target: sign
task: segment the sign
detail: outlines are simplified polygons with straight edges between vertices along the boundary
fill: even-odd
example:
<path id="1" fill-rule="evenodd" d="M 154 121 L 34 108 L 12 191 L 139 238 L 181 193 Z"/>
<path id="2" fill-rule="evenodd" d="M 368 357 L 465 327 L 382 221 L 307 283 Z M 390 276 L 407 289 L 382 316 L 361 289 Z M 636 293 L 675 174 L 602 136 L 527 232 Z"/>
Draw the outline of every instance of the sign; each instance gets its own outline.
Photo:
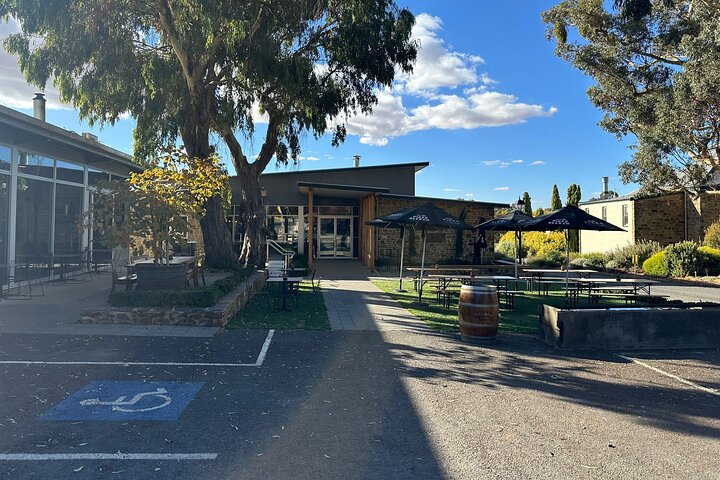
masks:
<path id="1" fill-rule="evenodd" d="M 59 404 L 44 413 L 40 418 L 44 420 L 68 420 L 79 421 L 86 420 L 109 421 L 142 420 L 165 421 L 176 421 L 203 385 L 203 382 L 153 382 L 131 381 L 97 381 L 90 383 L 68 397 Z"/>

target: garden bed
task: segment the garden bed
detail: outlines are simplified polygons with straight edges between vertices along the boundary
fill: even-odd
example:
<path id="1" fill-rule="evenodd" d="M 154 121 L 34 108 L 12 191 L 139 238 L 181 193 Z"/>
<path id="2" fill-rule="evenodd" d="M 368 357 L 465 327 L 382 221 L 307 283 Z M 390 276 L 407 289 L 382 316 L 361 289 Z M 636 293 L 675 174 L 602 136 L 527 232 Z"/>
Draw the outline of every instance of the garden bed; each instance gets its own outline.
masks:
<path id="1" fill-rule="evenodd" d="M 720 304 L 679 304 L 661 307 L 571 308 L 562 308 L 544 304 L 540 308 L 540 339 L 546 343 L 557 348 L 584 349 L 588 348 L 627 349 L 704 348 L 720 348 Z"/>
<path id="2" fill-rule="evenodd" d="M 240 271 L 228 277 L 221 279 L 206 287 L 176 291 L 130 292 L 116 292 L 116 301 L 118 306 L 113 305 L 103 309 L 88 310 L 81 314 L 80 323 L 109 324 L 174 325 L 223 327 L 246 305 L 252 293 L 262 290 L 265 285 L 265 276 L 263 272 Z"/>

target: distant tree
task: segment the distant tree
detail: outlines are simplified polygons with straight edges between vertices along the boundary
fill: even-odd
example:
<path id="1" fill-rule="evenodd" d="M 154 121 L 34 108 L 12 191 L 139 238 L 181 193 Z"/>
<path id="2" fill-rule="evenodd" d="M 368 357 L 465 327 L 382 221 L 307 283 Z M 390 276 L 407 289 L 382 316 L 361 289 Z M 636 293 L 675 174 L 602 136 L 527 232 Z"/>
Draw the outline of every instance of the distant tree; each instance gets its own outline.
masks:
<path id="1" fill-rule="evenodd" d="M 536 217 L 540 216 L 545 214 L 545 210 L 543 208 L 539 207 L 533 212 L 533 216 Z"/>
<path id="2" fill-rule="evenodd" d="M 562 208 L 562 203 L 557 185 L 558 184 L 554 184 L 553 187 L 552 191 L 551 204 L 551 210 L 556 210 Z"/>
<path id="3" fill-rule="evenodd" d="M 647 193 L 685 188 L 696 191 L 708 182 L 712 169 L 720 169 L 720 68 L 720 3 L 716 0 L 618 0 L 614 2 L 567 0 L 542 13 L 542 19 L 548 25 L 547 36 L 556 39 L 556 54 L 597 82 L 587 92 L 592 103 L 604 111 L 601 127 L 619 137 L 633 135 L 636 139 L 631 160 L 620 164 L 619 175 L 624 182 L 638 182 Z"/>
<path id="4" fill-rule="evenodd" d="M 567 205 L 571 205 L 577 207 L 581 199 L 581 189 L 579 185 L 575 184 L 571 184 L 568 188 L 567 193 Z M 575 252 L 579 251 L 579 232 L 576 230 L 570 230 L 569 233 L 569 247 L 571 251 Z"/>
<path id="5" fill-rule="evenodd" d="M 532 217 L 533 213 L 531 201 L 531 198 L 528 192 L 524 192 L 523 195 L 522 199 L 524 203 L 524 213 Z"/>

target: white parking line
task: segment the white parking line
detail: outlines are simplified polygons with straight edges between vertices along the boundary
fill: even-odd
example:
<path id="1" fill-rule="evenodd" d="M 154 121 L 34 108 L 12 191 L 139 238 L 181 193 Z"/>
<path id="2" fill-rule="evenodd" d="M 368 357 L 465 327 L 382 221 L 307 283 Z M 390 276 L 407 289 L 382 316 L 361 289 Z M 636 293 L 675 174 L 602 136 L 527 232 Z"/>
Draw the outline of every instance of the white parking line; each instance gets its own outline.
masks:
<path id="1" fill-rule="evenodd" d="M 619 354 L 614 354 L 617 356 L 626 360 L 644 367 L 675 380 L 692 387 L 710 394 L 716 395 L 720 396 L 720 391 L 712 388 L 702 386 L 678 376 L 655 367 L 634 358 Z"/>
<path id="2" fill-rule="evenodd" d="M 68 460 L 174 460 L 178 461 L 183 460 L 213 460 L 217 458 L 218 453 L 125 453 L 117 452 L 115 453 L 89 453 L 67 454 L 35 454 L 27 453 L 5 454 L 0 454 L 0 461 L 45 461 Z"/>
<path id="3" fill-rule="evenodd" d="M 274 330 L 269 330 L 258 357 L 254 363 L 213 363 L 191 362 L 137 362 L 115 361 L 39 361 L 17 360 L 0 360 L 0 365 L 88 365 L 111 366 L 177 366 L 200 367 L 260 367 L 264 362 L 272 339 L 274 334 Z"/>

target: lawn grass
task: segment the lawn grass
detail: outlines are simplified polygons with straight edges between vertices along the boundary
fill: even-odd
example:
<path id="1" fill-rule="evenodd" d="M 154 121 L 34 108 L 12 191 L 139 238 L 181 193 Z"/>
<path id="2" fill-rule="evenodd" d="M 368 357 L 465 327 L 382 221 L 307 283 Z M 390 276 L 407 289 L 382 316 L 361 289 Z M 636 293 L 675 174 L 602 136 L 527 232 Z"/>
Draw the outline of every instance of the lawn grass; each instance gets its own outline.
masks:
<path id="1" fill-rule="evenodd" d="M 417 293 L 411 288 L 406 292 L 395 292 L 399 287 L 399 281 L 381 280 L 373 280 L 373 283 L 396 300 L 414 315 L 424 321 L 434 329 L 444 332 L 457 332 L 459 329 L 458 325 L 457 298 L 452 299 L 449 310 L 435 302 L 434 290 L 427 285 L 424 290 L 423 300 L 429 303 L 426 307 L 417 307 Z M 548 296 L 543 296 L 528 292 L 515 297 L 515 309 L 511 311 L 504 308 L 504 302 L 501 302 L 499 331 L 506 333 L 516 333 L 535 334 L 538 330 L 539 315 L 538 311 L 539 305 L 546 304 L 559 307 L 565 304 L 564 290 L 551 290 Z M 611 299 L 603 302 L 597 307 L 624 305 L 624 301 Z"/>
<path id="2" fill-rule="evenodd" d="M 295 298 L 291 297 L 287 299 L 291 311 L 283 311 L 275 309 L 275 305 L 271 298 L 277 295 L 274 289 L 280 285 L 268 285 L 263 293 L 255 296 L 229 323 L 225 328 L 248 329 L 310 330 L 330 330 L 330 325 L 325 304 L 321 293 L 313 293 L 310 281 L 304 281 L 300 286 L 300 293 L 297 308 L 295 304 Z"/>

